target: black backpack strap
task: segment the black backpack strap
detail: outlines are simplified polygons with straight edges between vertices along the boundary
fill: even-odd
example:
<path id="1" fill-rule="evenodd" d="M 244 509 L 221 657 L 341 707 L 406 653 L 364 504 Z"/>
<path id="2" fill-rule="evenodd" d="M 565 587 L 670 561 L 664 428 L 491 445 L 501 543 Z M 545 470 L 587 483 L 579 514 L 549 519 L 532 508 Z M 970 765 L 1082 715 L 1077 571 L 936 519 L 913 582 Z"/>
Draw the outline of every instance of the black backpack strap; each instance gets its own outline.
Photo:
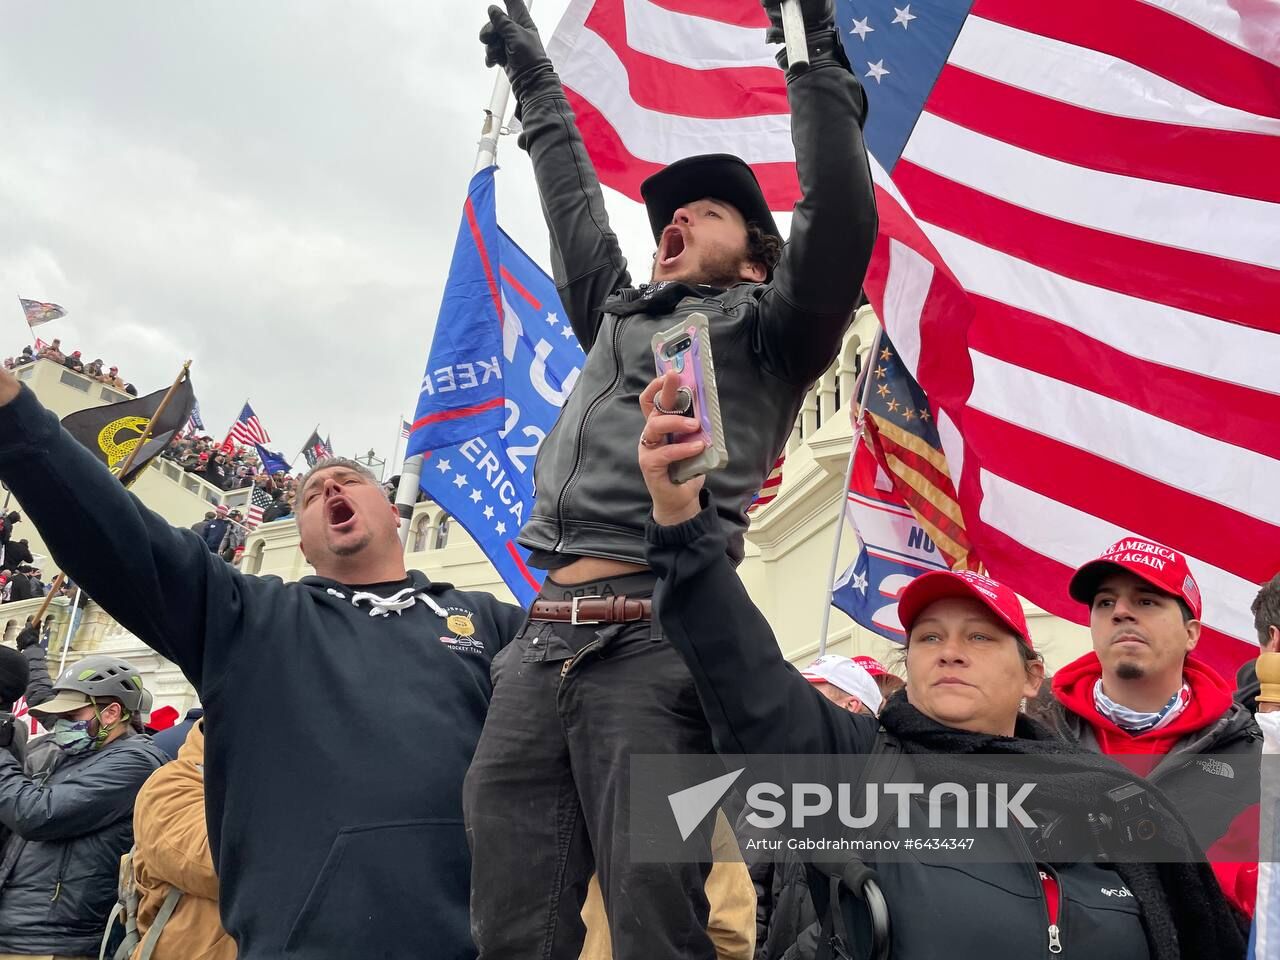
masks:
<path id="1" fill-rule="evenodd" d="M 815 862 L 811 865 L 828 878 L 828 907 L 821 929 L 817 960 L 856 960 L 851 950 L 853 945 L 841 907 L 842 891 L 847 890 L 865 904 L 870 924 L 870 960 L 888 960 L 891 941 L 890 921 L 886 902 L 880 889 L 876 872 L 854 853 L 842 861 Z M 864 796 L 866 782 L 887 782 L 897 767 L 902 751 L 900 743 L 881 727 L 872 751 L 854 788 L 853 796 Z M 889 805 L 881 805 L 877 819 L 865 833 L 868 839 L 875 839 L 883 829 L 892 813 L 883 809 Z"/>

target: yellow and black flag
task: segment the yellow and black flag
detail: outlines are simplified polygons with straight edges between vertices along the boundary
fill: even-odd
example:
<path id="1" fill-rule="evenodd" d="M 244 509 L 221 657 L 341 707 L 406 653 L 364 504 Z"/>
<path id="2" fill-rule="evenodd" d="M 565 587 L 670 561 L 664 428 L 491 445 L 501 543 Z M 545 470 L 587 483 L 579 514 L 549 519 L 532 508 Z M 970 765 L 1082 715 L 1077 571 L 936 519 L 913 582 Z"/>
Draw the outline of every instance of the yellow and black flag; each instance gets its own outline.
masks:
<path id="1" fill-rule="evenodd" d="M 78 411 L 62 419 L 62 426 L 77 440 L 114 472 L 120 469 L 145 435 L 146 443 L 130 464 L 128 473 L 120 478 L 126 486 L 183 429 L 191 414 L 195 399 L 190 377 L 185 375 L 179 384 L 136 399 Z"/>

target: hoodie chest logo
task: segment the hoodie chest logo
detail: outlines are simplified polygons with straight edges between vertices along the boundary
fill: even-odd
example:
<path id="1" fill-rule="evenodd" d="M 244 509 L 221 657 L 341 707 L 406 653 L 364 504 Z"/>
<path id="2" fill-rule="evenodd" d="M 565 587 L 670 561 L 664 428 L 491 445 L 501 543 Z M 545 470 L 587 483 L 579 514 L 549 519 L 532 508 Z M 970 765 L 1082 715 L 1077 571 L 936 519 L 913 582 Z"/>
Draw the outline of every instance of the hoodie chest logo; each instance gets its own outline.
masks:
<path id="1" fill-rule="evenodd" d="M 483 642 L 476 638 L 476 630 L 473 612 L 462 607 L 446 607 L 448 615 L 445 619 L 445 628 L 453 635 L 440 637 L 440 642 L 456 652 L 483 655 L 485 651 Z"/>

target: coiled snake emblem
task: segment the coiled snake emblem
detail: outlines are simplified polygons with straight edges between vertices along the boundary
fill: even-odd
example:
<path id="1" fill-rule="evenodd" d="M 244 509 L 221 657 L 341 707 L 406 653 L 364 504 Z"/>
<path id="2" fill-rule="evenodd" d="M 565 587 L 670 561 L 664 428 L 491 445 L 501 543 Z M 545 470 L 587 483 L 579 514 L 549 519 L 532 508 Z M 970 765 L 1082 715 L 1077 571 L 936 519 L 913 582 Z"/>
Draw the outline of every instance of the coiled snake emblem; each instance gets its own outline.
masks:
<path id="1" fill-rule="evenodd" d="M 113 468 L 119 463 L 125 460 L 140 441 L 149 422 L 148 418 L 136 416 L 127 416 L 108 423 L 98 434 L 97 443 L 107 458 L 108 466 Z M 130 431 L 137 435 L 118 441 L 116 436 L 123 431 Z"/>

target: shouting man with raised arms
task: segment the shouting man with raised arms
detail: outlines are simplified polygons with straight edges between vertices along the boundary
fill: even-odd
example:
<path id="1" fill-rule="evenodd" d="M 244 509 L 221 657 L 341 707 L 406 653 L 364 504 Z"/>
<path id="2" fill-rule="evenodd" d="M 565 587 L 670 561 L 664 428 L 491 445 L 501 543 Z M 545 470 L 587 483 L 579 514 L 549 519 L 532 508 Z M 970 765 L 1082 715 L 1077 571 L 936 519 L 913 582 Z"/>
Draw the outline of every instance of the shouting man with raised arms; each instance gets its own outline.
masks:
<path id="1" fill-rule="evenodd" d="M 740 158 L 722 154 L 677 158 L 641 185 L 657 248 L 650 282 L 634 286 L 603 205 L 602 193 L 568 101 L 522 0 L 506 0 L 507 11 L 492 6 L 482 35 L 488 63 L 504 66 L 520 105 L 523 147 L 530 153 L 550 232 L 554 275 L 569 319 L 588 359 L 537 461 L 535 504 L 519 538 L 548 576 L 525 629 L 494 666 L 495 698 L 466 786 L 465 806 L 473 859 L 473 933 L 485 960 L 577 958 L 583 934 L 579 913 L 593 867 L 599 874 L 617 960 L 674 956 L 710 960 L 715 953 L 706 932 L 705 866 L 632 863 L 628 827 L 628 758 L 632 752 L 711 752 L 710 737 L 689 673 L 658 628 L 651 609 L 654 578 L 646 563 L 645 526 L 650 502 L 636 462 L 635 441 L 643 422 L 637 398 L 655 374 L 651 337 L 698 313 L 708 318 L 729 463 L 709 476 L 733 562 L 741 561 L 748 508 L 792 430 L 805 392 L 834 359 L 856 305 L 878 225 L 861 127 L 867 102 L 833 28 L 832 0 L 803 0 L 811 68 L 788 78 L 791 124 L 801 191 L 785 246 L 752 169 Z M 765 0 L 766 7 L 780 37 L 778 0 Z"/>

